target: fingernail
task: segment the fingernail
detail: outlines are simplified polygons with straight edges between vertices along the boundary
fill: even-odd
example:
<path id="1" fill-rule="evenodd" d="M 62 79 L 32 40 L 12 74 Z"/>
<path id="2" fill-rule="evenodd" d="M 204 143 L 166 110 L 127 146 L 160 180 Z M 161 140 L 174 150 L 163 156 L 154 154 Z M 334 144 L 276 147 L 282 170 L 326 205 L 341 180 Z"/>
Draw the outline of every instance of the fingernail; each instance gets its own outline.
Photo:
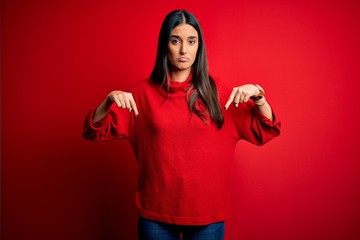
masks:
<path id="1" fill-rule="evenodd" d="M 238 104 L 236 102 L 235 107 L 238 107 Z"/>

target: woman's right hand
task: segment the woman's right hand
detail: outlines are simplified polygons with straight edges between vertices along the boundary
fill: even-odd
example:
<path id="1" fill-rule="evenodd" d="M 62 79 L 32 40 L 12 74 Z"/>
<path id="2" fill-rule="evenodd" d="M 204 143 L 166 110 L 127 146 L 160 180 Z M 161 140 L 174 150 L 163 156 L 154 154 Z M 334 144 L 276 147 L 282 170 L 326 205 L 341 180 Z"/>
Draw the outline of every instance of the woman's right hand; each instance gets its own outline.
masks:
<path id="1" fill-rule="evenodd" d="M 112 92 L 108 94 L 104 101 L 102 103 L 96 110 L 93 116 L 92 122 L 93 124 L 104 118 L 108 113 L 109 110 L 111 106 L 114 102 L 119 107 L 125 109 L 125 108 L 129 110 L 130 112 L 133 110 L 136 117 L 139 115 L 136 104 L 133 97 L 131 93 L 127 92 L 119 91 L 112 91 Z"/>
<path id="2" fill-rule="evenodd" d="M 120 91 L 116 90 L 117 91 L 112 91 L 106 98 L 112 102 L 116 102 L 114 103 L 120 108 L 127 109 L 131 112 L 133 110 L 136 117 L 139 115 L 135 101 L 131 93 L 127 92 Z"/>

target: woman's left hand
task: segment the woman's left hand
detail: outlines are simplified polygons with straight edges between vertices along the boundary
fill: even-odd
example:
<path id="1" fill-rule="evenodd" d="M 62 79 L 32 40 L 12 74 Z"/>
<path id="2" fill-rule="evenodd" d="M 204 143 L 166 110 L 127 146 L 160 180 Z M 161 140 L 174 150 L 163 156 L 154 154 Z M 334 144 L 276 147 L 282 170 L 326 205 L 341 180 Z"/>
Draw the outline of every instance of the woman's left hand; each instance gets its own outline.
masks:
<path id="1" fill-rule="evenodd" d="M 248 101 L 250 97 L 259 95 L 260 94 L 260 90 L 259 89 L 256 85 L 252 84 L 246 84 L 241 86 L 233 88 L 233 90 L 230 95 L 226 104 L 225 105 L 225 111 L 229 107 L 231 103 L 234 103 L 235 106 L 238 107 L 238 104 L 241 103 L 246 102 Z"/>

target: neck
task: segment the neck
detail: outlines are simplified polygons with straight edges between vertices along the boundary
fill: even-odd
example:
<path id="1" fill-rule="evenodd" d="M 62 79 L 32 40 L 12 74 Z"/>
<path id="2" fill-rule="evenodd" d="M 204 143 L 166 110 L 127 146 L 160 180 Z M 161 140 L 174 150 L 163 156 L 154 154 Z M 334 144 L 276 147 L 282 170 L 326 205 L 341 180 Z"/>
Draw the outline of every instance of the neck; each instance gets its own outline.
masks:
<path id="1" fill-rule="evenodd" d="M 185 69 L 187 70 L 178 71 L 174 71 L 174 70 L 170 72 L 170 76 L 172 81 L 179 82 L 183 82 L 187 80 L 191 72 L 191 69 Z"/>

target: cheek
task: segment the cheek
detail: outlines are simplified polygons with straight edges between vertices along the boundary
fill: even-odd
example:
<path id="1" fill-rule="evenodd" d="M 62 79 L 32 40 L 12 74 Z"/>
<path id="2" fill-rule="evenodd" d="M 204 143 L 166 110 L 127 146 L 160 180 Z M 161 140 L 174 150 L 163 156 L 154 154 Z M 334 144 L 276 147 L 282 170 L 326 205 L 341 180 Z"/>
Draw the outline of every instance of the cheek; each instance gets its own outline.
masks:
<path id="1" fill-rule="evenodd" d="M 175 65 L 176 64 L 175 57 L 176 59 L 176 55 L 173 53 L 175 52 L 170 50 L 172 49 L 168 49 L 167 56 L 168 60 L 167 60 L 171 65 Z"/>
<path id="2" fill-rule="evenodd" d="M 197 55 L 198 49 L 198 47 L 194 47 L 193 51 L 192 52 L 193 59 L 195 60 L 195 59 Z"/>
<path id="3" fill-rule="evenodd" d="M 175 57 L 175 49 L 170 47 L 168 47 L 168 58 L 172 59 L 173 58 Z"/>

